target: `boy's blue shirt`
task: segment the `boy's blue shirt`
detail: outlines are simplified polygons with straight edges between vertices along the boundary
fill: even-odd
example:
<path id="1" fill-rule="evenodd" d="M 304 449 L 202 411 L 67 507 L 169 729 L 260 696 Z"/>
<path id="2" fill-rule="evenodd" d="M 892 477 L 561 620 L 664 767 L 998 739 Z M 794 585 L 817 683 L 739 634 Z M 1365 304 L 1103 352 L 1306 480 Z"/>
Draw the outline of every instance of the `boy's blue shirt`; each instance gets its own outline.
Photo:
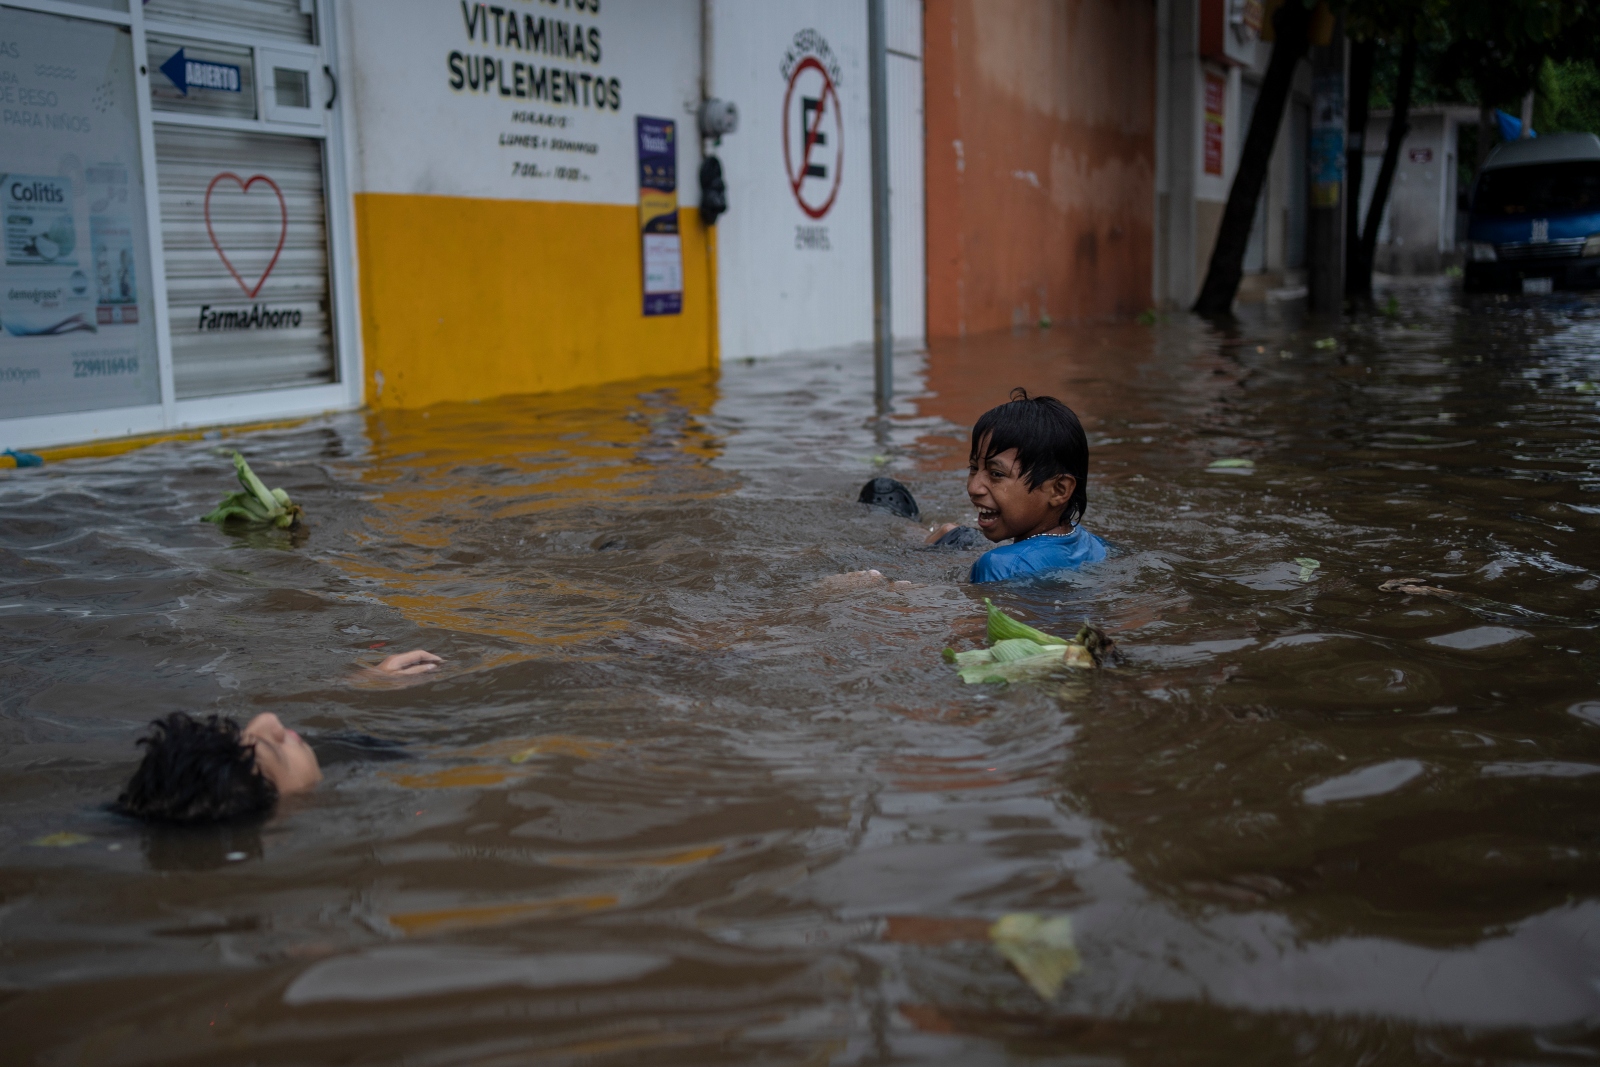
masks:
<path id="1" fill-rule="evenodd" d="M 970 581 L 974 583 L 995 582 L 1074 569 L 1088 563 L 1098 562 L 1106 558 L 1107 550 L 1103 541 L 1095 535 L 1080 527 L 1067 536 L 1037 536 L 993 549 L 976 560 L 971 568 Z"/>

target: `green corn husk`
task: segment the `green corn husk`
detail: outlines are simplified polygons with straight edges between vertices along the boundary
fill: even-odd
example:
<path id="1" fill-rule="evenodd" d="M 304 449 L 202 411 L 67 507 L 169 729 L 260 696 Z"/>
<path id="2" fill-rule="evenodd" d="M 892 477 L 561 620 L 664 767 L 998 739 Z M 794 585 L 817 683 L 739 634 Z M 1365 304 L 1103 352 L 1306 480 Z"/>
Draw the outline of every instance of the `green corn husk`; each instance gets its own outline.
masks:
<path id="1" fill-rule="evenodd" d="M 958 673 L 965 684 L 1005 683 L 1039 680 L 1065 668 L 1085 669 L 1098 667 L 1114 648 L 1114 643 L 1099 629 L 1086 623 L 1071 641 L 1044 633 L 1008 617 L 986 598 L 990 647 L 960 652 L 947 648 L 942 651 L 942 659 L 958 668 Z"/>
<path id="2" fill-rule="evenodd" d="M 283 489 L 268 490 L 240 453 L 235 451 L 232 456 L 237 477 L 243 488 L 226 494 L 216 508 L 200 519 L 220 525 L 236 520 L 253 525 L 262 525 L 285 529 L 292 528 L 300 522 L 303 512 L 290 498 Z"/>
<path id="3" fill-rule="evenodd" d="M 1028 638 L 1010 638 L 994 642 L 989 649 L 993 662 L 1000 663 L 1010 662 L 1052 652 L 1059 658 L 1063 652 L 1060 646 L 1048 647 Z"/>
<path id="4" fill-rule="evenodd" d="M 1065 647 L 1052 650 L 1003 662 L 978 663 L 960 670 L 958 674 L 966 684 L 996 683 L 1000 684 L 1041 679 L 1065 667 L 1064 657 Z"/>
<path id="5" fill-rule="evenodd" d="M 1042 645 L 1064 645 L 1070 643 L 1064 639 L 1044 633 L 1008 617 L 986 597 L 984 601 L 988 612 L 987 635 L 991 643 L 1009 639 L 1027 639 Z"/>

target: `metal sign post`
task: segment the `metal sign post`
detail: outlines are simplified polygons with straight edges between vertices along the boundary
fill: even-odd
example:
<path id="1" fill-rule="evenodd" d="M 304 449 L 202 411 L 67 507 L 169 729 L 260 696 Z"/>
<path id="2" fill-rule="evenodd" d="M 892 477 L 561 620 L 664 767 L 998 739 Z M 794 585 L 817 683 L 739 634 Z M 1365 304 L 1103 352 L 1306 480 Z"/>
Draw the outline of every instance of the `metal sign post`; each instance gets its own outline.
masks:
<path id="1" fill-rule="evenodd" d="M 887 73 L 887 44 L 885 0 L 868 0 L 869 91 L 872 213 L 873 299 L 873 328 L 876 410 L 881 415 L 890 412 L 893 396 L 893 348 L 891 306 L 891 291 Z"/>

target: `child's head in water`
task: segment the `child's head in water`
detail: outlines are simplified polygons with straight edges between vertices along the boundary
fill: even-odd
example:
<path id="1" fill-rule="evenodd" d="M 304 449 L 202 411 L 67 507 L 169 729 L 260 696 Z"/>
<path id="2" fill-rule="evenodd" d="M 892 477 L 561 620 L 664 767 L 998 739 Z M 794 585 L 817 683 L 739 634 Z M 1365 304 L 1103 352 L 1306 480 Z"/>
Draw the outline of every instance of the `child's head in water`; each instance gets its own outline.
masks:
<path id="1" fill-rule="evenodd" d="M 316 754 L 297 732 L 288 728 L 272 713 L 257 714 L 242 730 L 235 721 L 215 715 L 201 721 L 177 711 L 152 723 L 152 733 L 138 742 L 145 750 L 144 758 L 113 807 L 122 814 L 151 821 L 190 824 L 220 822 L 263 817 L 270 814 L 280 796 L 307 791 L 321 782 L 322 774 Z M 434 672 L 443 660 L 431 653 L 420 649 L 389 656 L 368 670 L 376 675 L 401 678 Z"/>
<path id="2" fill-rule="evenodd" d="M 1068 534 L 1084 515 L 1087 501 L 1088 449 L 1085 433 L 1075 413 L 1053 397 L 1031 397 L 1021 388 L 1012 391 L 1011 400 L 987 411 L 972 430 L 967 488 L 969 497 L 978 510 L 978 528 L 989 541 L 1022 540 L 1039 534 Z"/>
<path id="3" fill-rule="evenodd" d="M 145 748 L 144 758 L 114 807 L 123 814 L 152 821 L 186 824 L 220 822 L 262 817 L 270 813 L 280 796 L 313 788 L 322 778 L 316 755 L 298 734 L 288 729 L 271 712 L 256 716 L 241 730 L 235 721 L 214 715 L 199 721 L 179 711 L 152 722 L 152 733 L 138 742 Z"/>

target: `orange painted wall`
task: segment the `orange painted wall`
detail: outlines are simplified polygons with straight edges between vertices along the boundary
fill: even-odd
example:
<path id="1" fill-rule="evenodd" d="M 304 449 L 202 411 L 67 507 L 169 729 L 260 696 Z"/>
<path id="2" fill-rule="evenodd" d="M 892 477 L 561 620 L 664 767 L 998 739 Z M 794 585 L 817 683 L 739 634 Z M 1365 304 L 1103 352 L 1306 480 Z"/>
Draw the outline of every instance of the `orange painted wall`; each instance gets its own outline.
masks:
<path id="1" fill-rule="evenodd" d="M 1135 315 L 1151 305 L 1155 153 L 1155 5 L 1148 0 L 925 0 L 925 79 L 928 336 L 957 337 L 1036 324 L 1044 313 L 1059 322 Z"/>

